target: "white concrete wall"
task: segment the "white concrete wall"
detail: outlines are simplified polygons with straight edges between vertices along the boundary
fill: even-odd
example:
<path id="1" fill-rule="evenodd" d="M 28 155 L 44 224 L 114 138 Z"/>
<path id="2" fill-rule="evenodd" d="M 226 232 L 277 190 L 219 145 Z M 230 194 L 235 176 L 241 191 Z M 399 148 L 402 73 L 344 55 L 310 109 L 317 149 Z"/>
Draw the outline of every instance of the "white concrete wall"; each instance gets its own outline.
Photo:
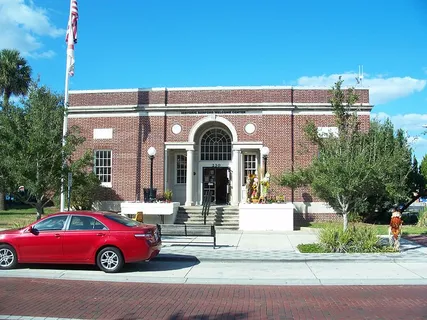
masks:
<path id="1" fill-rule="evenodd" d="M 239 230 L 250 231 L 294 231 L 294 213 L 295 207 L 290 203 L 285 203 L 283 204 L 243 204 L 239 205 Z"/>
<path id="2" fill-rule="evenodd" d="M 305 214 L 312 213 L 336 213 L 327 203 L 323 202 L 295 202 L 293 203 L 295 207 L 297 212 Z"/>

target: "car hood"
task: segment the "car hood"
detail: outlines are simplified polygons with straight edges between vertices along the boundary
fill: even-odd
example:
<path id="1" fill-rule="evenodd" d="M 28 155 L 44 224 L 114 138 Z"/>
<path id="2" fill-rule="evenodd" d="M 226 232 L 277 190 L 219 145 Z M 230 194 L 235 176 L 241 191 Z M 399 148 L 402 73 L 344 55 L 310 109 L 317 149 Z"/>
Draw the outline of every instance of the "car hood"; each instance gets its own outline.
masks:
<path id="1" fill-rule="evenodd" d="M 0 231 L 0 236 L 5 235 L 10 235 L 17 234 L 21 233 L 22 228 L 18 229 L 12 229 Z"/>

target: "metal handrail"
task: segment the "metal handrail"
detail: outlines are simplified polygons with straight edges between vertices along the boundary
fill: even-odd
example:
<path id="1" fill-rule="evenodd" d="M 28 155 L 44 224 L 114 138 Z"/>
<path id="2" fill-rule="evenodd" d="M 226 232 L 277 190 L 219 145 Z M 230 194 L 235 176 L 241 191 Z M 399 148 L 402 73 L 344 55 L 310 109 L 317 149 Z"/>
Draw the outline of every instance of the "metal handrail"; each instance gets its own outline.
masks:
<path id="1" fill-rule="evenodd" d="M 209 213 L 211 201 L 212 194 L 212 190 L 210 190 L 206 193 L 208 194 L 205 194 L 202 205 L 202 213 L 204 221 L 204 225 L 206 225 L 206 217 Z"/>

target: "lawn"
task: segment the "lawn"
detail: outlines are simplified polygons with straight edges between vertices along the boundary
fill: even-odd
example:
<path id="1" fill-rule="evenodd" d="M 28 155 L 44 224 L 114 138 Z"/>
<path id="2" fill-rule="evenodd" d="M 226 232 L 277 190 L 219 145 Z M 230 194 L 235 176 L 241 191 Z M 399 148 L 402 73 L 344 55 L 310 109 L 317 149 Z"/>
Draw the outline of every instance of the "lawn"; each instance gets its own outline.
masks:
<path id="1" fill-rule="evenodd" d="M 8 229 L 21 227 L 35 221 L 36 217 L 36 208 L 13 208 L 6 211 L 0 211 L 0 229 Z M 60 211 L 56 208 L 49 207 L 44 209 L 45 215 L 48 215 Z"/>
<path id="2" fill-rule="evenodd" d="M 415 225 L 403 225 L 402 231 L 403 235 L 414 235 L 427 234 L 427 228 L 423 227 L 418 227 Z M 349 223 L 349 225 L 359 225 L 372 226 L 376 228 L 378 234 L 383 235 L 388 235 L 388 225 L 367 224 L 365 223 Z M 328 226 L 334 225 L 335 226 L 342 226 L 342 223 L 334 222 L 311 222 L 308 226 L 308 227 L 315 228 L 322 228 Z"/>

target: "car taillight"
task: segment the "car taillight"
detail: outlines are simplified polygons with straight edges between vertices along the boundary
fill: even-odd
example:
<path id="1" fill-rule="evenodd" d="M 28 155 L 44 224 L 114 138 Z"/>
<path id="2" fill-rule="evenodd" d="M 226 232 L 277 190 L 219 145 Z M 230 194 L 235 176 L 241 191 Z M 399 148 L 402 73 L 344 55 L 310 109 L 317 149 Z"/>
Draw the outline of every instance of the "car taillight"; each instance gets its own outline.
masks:
<path id="1" fill-rule="evenodd" d="M 133 235 L 137 238 L 144 238 L 151 244 L 156 242 L 158 240 L 154 239 L 156 238 L 152 232 L 150 231 L 146 233 L 140 233 Z"/>

